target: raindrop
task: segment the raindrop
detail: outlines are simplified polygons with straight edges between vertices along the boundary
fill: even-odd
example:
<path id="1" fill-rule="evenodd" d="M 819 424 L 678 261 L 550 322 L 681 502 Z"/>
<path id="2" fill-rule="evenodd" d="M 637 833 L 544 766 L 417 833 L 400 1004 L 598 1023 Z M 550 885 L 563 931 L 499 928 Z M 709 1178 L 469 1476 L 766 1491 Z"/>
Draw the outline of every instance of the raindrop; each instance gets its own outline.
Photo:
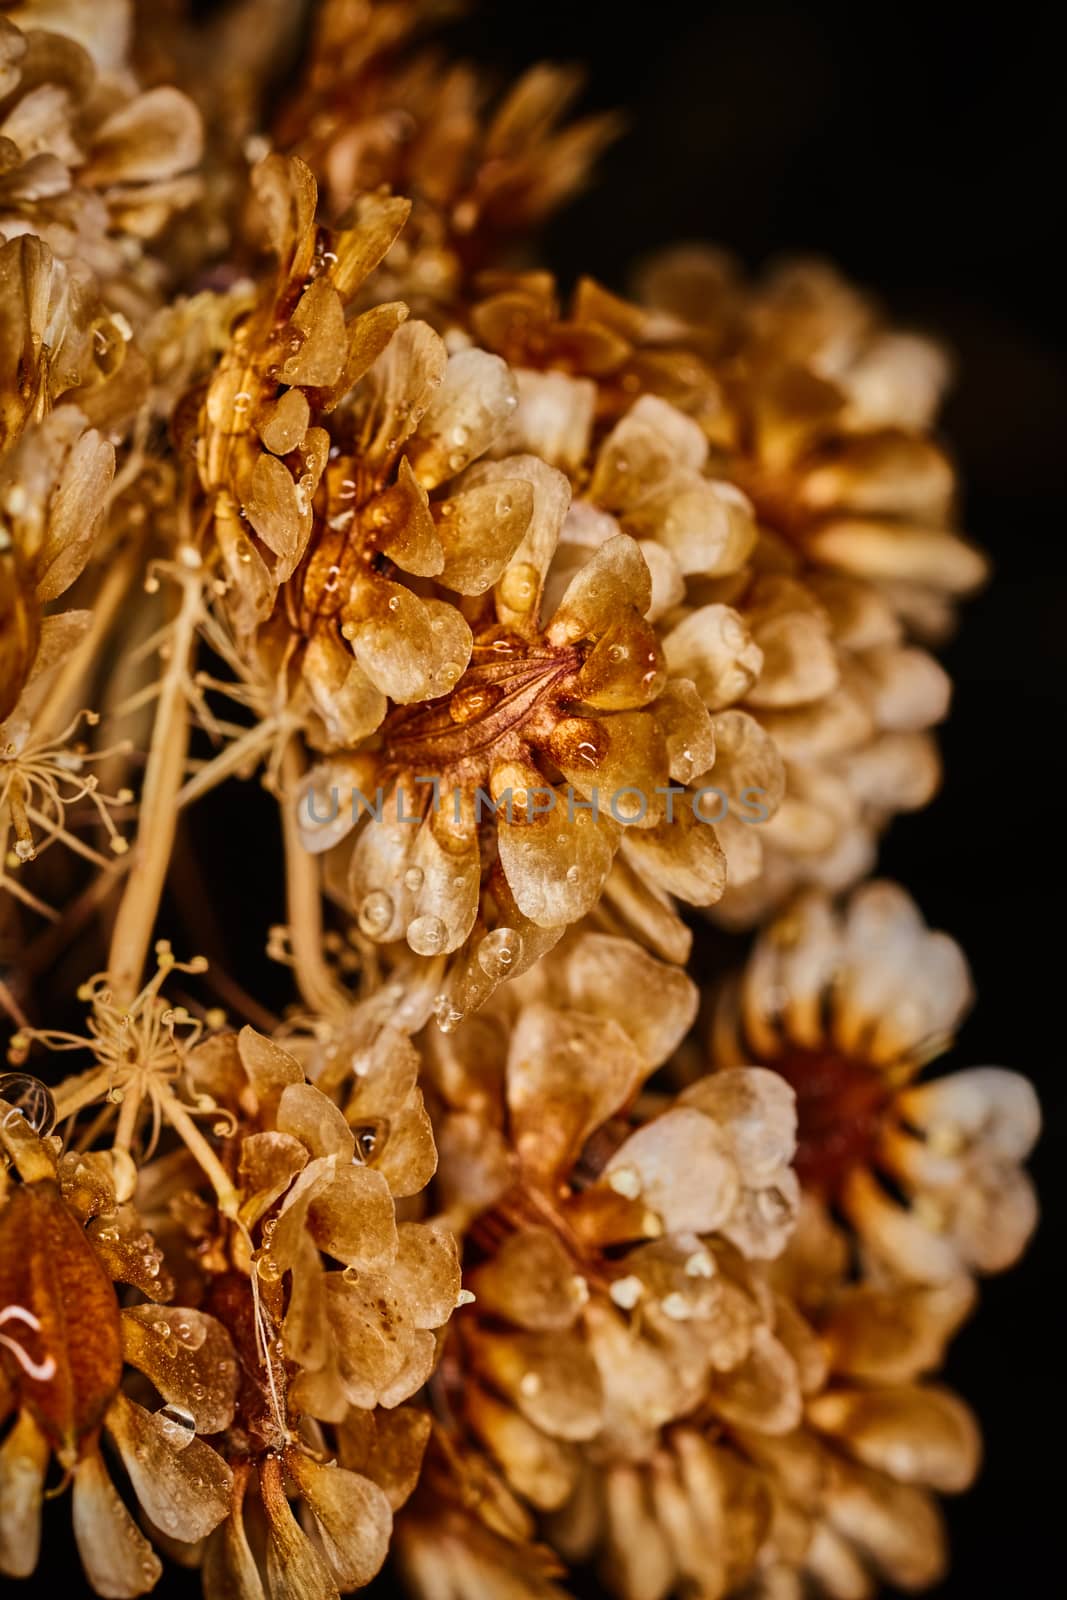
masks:
<path id="1" fill-rule="evenodd" d="M 516 930 L 506 927 L 501 927 L 486 935 L 478 945 L 476 954 L 479 966 L 490 979 L 503 979 L 509 974 L 522 955 L 522 937 Z"/>
<path id="2" fill-rule="evenodd" d="M 430 956 L 440 953 L 447 941 L 448 931 L 444 922 L 438 917 L 431 915 L 423 915 L 412 920 L 407 929 L 407 941 L 412 950 L 421 955 Z"/>
<path id="3" fill-rule="evenodd" d="M 374 938 L 380 937 L 392 922 L 394 911 L 393 903 L 389 895 L 383 890 L 372 890 L 364 898 L 359 908 L 358 919 L 361 930 L 368 936 Z"/>
<path id="4" fill-rule="evenodd" d="M 40 1138 L 48 1137 L 55 1125 L 56 1119 L 56 1106 L 51 1092 L 46 1085 L 34 1076 L 20 1073 L 0 1074 L 0 1098 L 12 1107 L 14 1113 L 20 1115 Z"/>
<path id="5" fill-rule="evenodd" d="M 411 866 L 405 871 L 403 880 L 406 888 L 414 895 L 422 886 L 424 879 L 424 872 L 419 866 Z"/>
<path id="6" fill-rule="evenodd" d="M 579 869 L 575 864 L 567 869 L 566 876 L 567 881 L 572 885 L 578 884 L 580 880 L 580 873 Z"/>
<path id="7" fill-rule="evenodd" d="M 164 1406 L 156 1415 L 159 1422 L 159 1430 L 174 1451 L 184 1450 L 194 1439 L 196 1432 L 195 1418 L 188 1409 L 173 1403 Z"/>
<path id="8" fill-rule="evenodd" d="M 386 1121 L 379 1121 L 353 1127 L 352 1131 L 355 1139 L 355 1160 L 357 1164 L 364 1164 L 377 1154 L 380 1154 L 386 1138 L 388 1129 Z"/>

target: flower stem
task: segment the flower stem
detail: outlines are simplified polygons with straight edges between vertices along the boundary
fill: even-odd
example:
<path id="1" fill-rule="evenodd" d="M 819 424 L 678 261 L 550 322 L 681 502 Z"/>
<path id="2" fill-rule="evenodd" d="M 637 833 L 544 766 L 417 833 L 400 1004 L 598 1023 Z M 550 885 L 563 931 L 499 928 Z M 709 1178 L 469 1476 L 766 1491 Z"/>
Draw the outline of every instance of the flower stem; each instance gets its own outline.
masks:
<path id="1" fill-rule="evenodd" d="M 303 847 L 299 836 L 295 796 L 306 765 L 295 737 L 286 746 L 282 759 L 281 807 L 285 850 L 288 918 L 294 973 L 303 999 L 312 1010 L 327 1015 L 336 1011 L 344 995 L 323 957 L 322 920 L 322 902 L 317 859 Z"/>
<path id="2" fill-rule="evenodd" d="M 201 604 L 199 575 L 193 571 L 180 573 L 182 597 L 172 634 L 170 656 L 162 682 L 143 786 L 134 862 L 122 896 L 112 934 L 109 971 L 117 1004 L 128 1003 L 137 992 L 158 910 L 174 840 L 177 816 L 176 800 L 182 782 L 188 735 L 188 719 L 185 687 Z"/>

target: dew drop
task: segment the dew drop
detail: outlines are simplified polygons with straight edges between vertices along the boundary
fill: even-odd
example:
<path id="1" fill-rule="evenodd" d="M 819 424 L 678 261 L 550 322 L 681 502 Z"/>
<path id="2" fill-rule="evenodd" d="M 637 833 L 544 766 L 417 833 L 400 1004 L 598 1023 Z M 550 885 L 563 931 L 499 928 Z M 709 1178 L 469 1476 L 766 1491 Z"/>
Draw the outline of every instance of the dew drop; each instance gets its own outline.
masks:
<path id="1" fill-rule="evenodd" d="M 56 1121 L 56 1106 L 51 1092 L 45 1084 L 32 1075 L 17 1073 L 0 1074 L 0 1097 L 10 1105 L 15 1113 L 21 1116 L 38 1136 L 44 1138 L 51 1133 Z"/>
<path id="2" fill-rule="evenodd" d="M 358 916 L 360 928 L 368 937 L 377 938 L 381 936 L 393 920 L 394 908 L 391 897 L 383 890 L 371 890 L 364 898 L 360 906 Z"/>
<path id="3" fill-rule="evenodd" d="M 507 570 L 500 581 L 499 590 L 501 600 L 510 609 L 521 612 L 531 610 L 536 600 L 539 583 L 539 570 L 530 563 L 518 563 Z"/>
<path id="4" fill-rule="evenodd" d="M 166 1405 L 156 1414 L 159 1424 L 159 1430 L 173 1450 L 180 1451 L 186 1448 L 194 1439 L 196 1431 L 195 1417 L 187 1408 L 172 1403 Z"/>
<path id="5" fill-rule="evenodd" d="M 521 935 L 513 928 L 501 927 L 488 934 L 480 942 L 476 951 L 478 964 L 488 977 L 495 980 L 506 978 L 521 957 L 523 945 Z"/>
<path id="6" fill-rule="evenodd" d="M 411 866 L 404 872 L 404 885 L 412 894 L 416 894 L 422 886 L 424 879 L 424 872 L 419 866 Z"/>
<path id="7" fill-rule="evenodd" d="M 431 956 L 440 953 L 446 944 L 448 933 L 445 923 L 437 917 L 430 914 L 414 918 L 407 928 L 407 943 L 417 954 Z"/>
<path id="8" fill-rule="evenodd" d="M 566 870 L 566 880 L 572 885 L 577 885 L 580 881 L 580 873 L 579 868 L 575 865 L 573 865 Z"/>

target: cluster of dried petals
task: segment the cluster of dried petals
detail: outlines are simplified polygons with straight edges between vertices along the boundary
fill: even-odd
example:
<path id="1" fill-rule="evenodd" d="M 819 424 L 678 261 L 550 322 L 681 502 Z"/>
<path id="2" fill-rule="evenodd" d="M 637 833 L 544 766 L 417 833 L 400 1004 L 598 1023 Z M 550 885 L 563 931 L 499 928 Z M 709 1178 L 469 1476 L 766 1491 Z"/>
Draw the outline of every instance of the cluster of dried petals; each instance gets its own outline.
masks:
<path id="1" fill-rule="evenodd" d="M 162 1538 L 194 1543 L 209 1534 L 229 1512 L 232 1473 L 219 1454 L 201 1435 L 217 1436 L 234 1417 L 239 1372 L 231 1342 L 220 1322 L 199 1310 L 165 1304 L 170 1288 L 150 1236 L 139 1228 L 130 1201 L 136 1173 L 103 1153 L 57 1155 L 50 1141 L 38 1138 L 22 1114 L 3 1101 L 0 1140 L 13 1169 L 5 1178 L 0 1223 L 0 1414 L 15 1420 L 0 1449 L 0 1569 L 8 1576 L 29 1577 L 37 1563 L 46 1472 L 53 1454 L 69 1477 L 75 1538 L 86 1576 L 96 1592 L 124 1599 L 150 1591 L 162 1572 L 158 1558 L 114 1486 L 101 1447 L 102 1432 L 117 1452 L 136 1500 Z M 147 1409 L 123 1388 L 128 1367 L 142 1375 L 159 1408 Z M 113 1284 L 132 1284 L 148 1300 L 121 1306 Z"/>
<path id="2" fill-rule="evenodd" d="M 379 749 L 324 764 L 312 773 L 300 803 L 309 848 L 328 848 L 359 824 L 349 869 L 349 892 L 364 935 L 383 944 L 405 937 L 412 950 L 429 957 L 453 956 L 439 1003 L 439 1021 L 452 1027 L 502 980 L 530 967 L 575 922 L 598 905 L 615 862 L 614 900 L 622 924 L 654 940 L 660 924 L 680 929 L 670 896 L 706 906 L 720 896 L 724 882 L 724 854 L 698 792 L 686 789 L 696 748 L 711 757 L 713 734 L 708 714 L 689 684 L 668 678 L 657 633 L 645 617 L 652 600 L 650 573 L 635 539 L 620 534 L 599 547 L 573 576 L 547 620 L 541 622 L 543 589 L 570 497 L 565 478 L 533 457 L 520 458 L 534 495 L 528 529 L 473 623 L 471 664 L 447 698 L 391 712 L 381 727 Z M 511 460 L 480 465 L 465 480 L 470 496 L 513 494 Z"/>
<path id="3" fill-rule="evenodd" d="M 455 1241 L 443 1228 L 398 1217 L 396 1201 L 423 1188 L 435 1168 L 432 1141 L 426 1125 L 429 1159 L 414 1159 L 411 1127 L 406 1133 L 401 1103 L 414 1092 L 403 1047 L 366 1063 L 345 1111 L 309 1081 L 294 1055 L 248 1027 L 206 1039 L 188 1056 L 189 1081 L 232 1117 L 234 1131 L 228 1143 L 237 1191 L 238 1246 L 230 1270 L 208 1272 L 205 1299 L 231 1333 L 242 1365 L 243 1383 L 238 1419 L 219 1447 L 234 1471 L 236 1490 L 230 1516 L 205 1552 L 205 1593 L 228 1594 L 255 1569 L 246 1531 L 247 1495 L 257 1491 L 268 1531 L 261 1567 L 273 1592 L 281 1572 L 299 1572 L 309 1594 L 324 1596 L 364 1585 L 377 1572 L 388 1550 L 393 1512 L 413 1486 L 430 1423 L 421 1413 L 395 1410 L 424 1384 L 436 1357 L 434 1330 L 447 1320 L 460 1294 L 460 1273 Z M 317 1525 L 319 1539 L 309 1542 L 288 1508 L 292 1497 L 303 1501 Z"/>
<path id="4" fill-rule="evenodd" d="M 1016 1073 L 983 1066 L 924 1080 L 923 1068 L 947 1047 L 972 998 L 968 968 L 959 947 L 945 934 L 928 930 L 909 895 L 892 883 L 874 882 L 860 887 L 840 910 L 815 892 L 803 895 L 760 935 L 742 976 L 726 986 L 715 1010 L 711 1034 L 712 1058 L 724 1068 L 754 1062 L 780 1073 L 796 1094 L 799 1126 L 796 1169 L 802 1185 L 820 1204 L 847 1218 L 870 1274 L 887 1270 L 904 1279 L 937 1284 L 962 1273 L 994 1273 L 1009 1267 L 1023 1250 L 1037 1218 L 1033 1188 L 1021 1168 L 1039 1133 L 1040 1114 L 1032 1087 Z"/>
<path id="5" fill-rule="evenodd" d="M 929 729 L 946 713 L 949 682 L 933 658 L 905 640 L 898 596 L 878 573 L 837 561 L 820 540 L 869 514 L 892 536 L 906 523 L 901 542 L 925 533 L 975 582 L 981 569 L 976 553 L 944 528 L 953 480 L 944 456 L 919 432 L 892 434 L 846 416 L 846 401 L 828 380 L 773 354 L 773 328 L 762 325 L 758 350 L 743 343 L 743 310 L 706 290 L 707 318 L 719 337 L 687 319 L 691 302 L 674 283 L 668 264 L 648 278 L 663 309 L 627 305 L 586 279 L 579 287 L 571 314 L 563 320 L 550 276 L 494 277 L 488 297 L 474 302 L 467 317 L 474 336 L 512 361 L 521 399 L 505 444 L 535 449 L 570 474 L 584 511 L 568 531 L 577 546 L 607 537 L 613 518 L 641 535 L 657 582 L 655 615 L 671 638 L 670 668 L 695 680 L 713 711 L 731 703 L 743 712 L 748 759 L 761 749 L 765 815 L 756 829 L 723 819 L 729 881 L 718 915 L 735 923 L 751 923 L 803 882 L 838 889 L 870 869 L 877 834 L 893 814 L 927 804 L 940 782 L 940 763 Z M 780 387 L 778 400 L 750 419 L 742 402 L 757 385 Z M 754 456 L 784 454 L 772 495 Z"/>
<path id="6" fill-rule="evenodd" d="M 617 118 L 607 114 L 568 123 L 563 120 L 582 83 L 580 72 L 542 64 L 528 70 L 505 94 L 493 97 L 478 71 L 423 42 L 421 36 L 435 11 L 425 0 L 327 0 L 317 8 L 309 53 L 297 90 L 273 128 L 278 148 L 299 154 L 317 175 L 332 216 L 342 215 L 359 193 L 384 186 L 413 199 L 412 223 L 389 256 L 384 275 L 390 291 L 429 308 L 457 297 L 471 271 L 490 264 L 513 237 L 530 237 L 543 220 L 583 187 L 593 162 L 617 130 Z"/>
<path id="7" fill-rule="evenodd" d="M 722 1421 L 778 1435 L 798 1425 L 801 1412 L 801 1367 L 811 1343 L 787 1304 L 766 1290 L 750 1264 L 781 1252 L 793 1224 L 798 1194 L 792 1169 L 795 1125 L 791 1091 L 771 1072 L 752 1070 L 707 1076 L 673 1100 L 642 1093 L 642 1087 L 688 1029 L 698 996 L 688 979 L 623 939 L 591 932 L 574 934 L 449 1035 L 426 1034 L 427 1077 L 445 1108 L 436 1120 L 441 1158 L 438 1184 L 448 1218 L 464 1231 L 464 1285 L 475 1298 L 454 1316 L 448 1344 L 431 1385 L 452 1449 L 480 1451 L 529 1513 L 564 1513 L 583 1495 L 587 1478 L 616 1462 L 647 1462 L 660 1450 L 665 1427 L 707 1407 Z M 463 1496 L 456 1491 L 437 1506 L 443 1521 L 463 1512 Z M 425 1495 L 413 1513 L 417 1524 L 436 1525 Z"/>

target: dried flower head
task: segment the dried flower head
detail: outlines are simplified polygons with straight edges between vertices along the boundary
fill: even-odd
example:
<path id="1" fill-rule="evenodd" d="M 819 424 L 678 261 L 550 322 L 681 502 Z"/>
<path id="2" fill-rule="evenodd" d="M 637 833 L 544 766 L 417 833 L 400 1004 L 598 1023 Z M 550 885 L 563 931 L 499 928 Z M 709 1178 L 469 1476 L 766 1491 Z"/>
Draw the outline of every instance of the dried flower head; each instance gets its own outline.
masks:
<path id="1" fill-rule="evenodd" d="M 711 1051 L 722 1067 L 755 1061 L 781 1074 L 796 1092 L 799 1128 L 796 1167 L 801 1183 L 811 1195 L 847 1218 L 872 1272 L 886 1268 L 907 1279 L 936 1284 L 964 1272 L 1000 1272 L 1018 1258 L 1037 1220 L 1033 1189 L 1020 1167 L 1038 1136 L 1040 1116 L 1033 1089 L 1020 1075 L 993 1067 L 975 1068 L 920 1082 L 923 1067 L 946 1049 L 971 1000 L 970 976 L 961 951 L 946 934 L 928 931 L 907 893 L 890 883 L 868 883 L 838 911 L 821 895 L 804 895 L 761 934 L 742 978 L 727 987 L 715 1012 Z"/>

